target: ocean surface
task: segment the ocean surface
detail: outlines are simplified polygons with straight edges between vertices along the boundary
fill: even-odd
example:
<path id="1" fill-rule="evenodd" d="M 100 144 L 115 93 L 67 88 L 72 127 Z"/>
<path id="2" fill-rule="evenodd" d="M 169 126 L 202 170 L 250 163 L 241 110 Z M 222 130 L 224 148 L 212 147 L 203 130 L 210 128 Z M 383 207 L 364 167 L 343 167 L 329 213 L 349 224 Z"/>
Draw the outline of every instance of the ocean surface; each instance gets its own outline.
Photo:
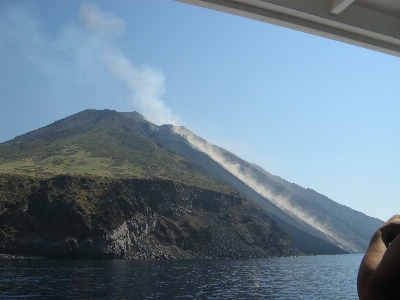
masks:
<path id="1" fill-rule="evenodd" d="M 354 254 L 350 255 L 293 257 L 261 259 L 221 260 L 130 261 L 113 260 L 0 260 L 0 299 L 140 299 L 357 299 L 356 278 L 362 255 Z"/>

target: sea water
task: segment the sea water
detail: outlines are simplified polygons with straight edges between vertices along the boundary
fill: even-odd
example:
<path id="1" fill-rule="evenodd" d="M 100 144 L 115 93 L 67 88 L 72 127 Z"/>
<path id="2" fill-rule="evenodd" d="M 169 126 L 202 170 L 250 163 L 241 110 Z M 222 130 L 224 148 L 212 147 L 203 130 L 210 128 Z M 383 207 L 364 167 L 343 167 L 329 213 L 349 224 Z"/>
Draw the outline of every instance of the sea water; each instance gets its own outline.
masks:
<path id="1" fill-rule="evenodd" d="M 0 299 L 16 299 L 21 298 L 36 299 L 357 299 L 356 282 L 357 273 L 362 255 L 348 255 L 290 257 L 280 258 L 228 260 L 180 260 L 146 261 L 111 260 L 0 260 Z"/>

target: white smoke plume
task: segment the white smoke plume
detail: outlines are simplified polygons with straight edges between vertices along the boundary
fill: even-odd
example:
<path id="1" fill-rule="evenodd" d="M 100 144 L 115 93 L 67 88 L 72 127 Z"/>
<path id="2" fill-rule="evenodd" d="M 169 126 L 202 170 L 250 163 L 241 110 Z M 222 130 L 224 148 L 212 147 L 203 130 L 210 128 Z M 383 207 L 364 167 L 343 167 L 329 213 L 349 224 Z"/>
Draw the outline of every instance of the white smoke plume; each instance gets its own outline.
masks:
<path id="1" fill-rule="evenodd" d="M 162 102 L 162 97 L 165 93 L 165 79 L 162 72 L 148 67 L 135 67 L 114 43 L 110 43 L 110 38 L 121 35 L 124 29 L 124 21 L 109 13 L 101 11 L 97 5 L 91 4 L 82 5 L 80 14 L 90 39 L 94 38 L 96 47 L 100 44 L 101 48 L 97 47 L 96 51 L 101 51 L 100 58 L 110 72 L 118 79 L 123 81 L 132 92 L 133 100 L 138 110 L 154 123 L 159 124 L 176 124 L 180 122 L 179 118 L 173 115 L 168 107 Z"/>
<path id="2" fill-rule="evenodd" d="M 133 63 L 128 51 L 135 49 L 123 49 L 119 42 L 121 37 L 125 34 L 125 21 L 111 12 L 104 11 L 96 4 L 83 4 L 80 8 L 78 21 L 63 23 L 51 30 L 46 30 L 46 25 L 40 17 L 34 6 L 9 3 L 6 10 L 0 11 L 0 45 L 2 66 L 13 74 L 25 74 L 18 80 L 2 79 L 2 88 L 18 90 L 21 95 L 15 97 L 15 106 L 26 107 L 26 112 L 20 111 L 19 114 L 43 113 L 39 107 L 46 107 L 52 111 L 53 117 L 65 117 L 66 114 L 89 108 L 107 108 L 119 110 L 136 110 L 156 124 L 179 124 L 179 117 L 174 116 L 163 100 L 166 90 L 164 73 L 154 68 Z M 28 82 L 21 89 L 16 85 Z"/>
<path id="3" fill-rule="evenodd" d="M 173 129 L 175 133 L 184 137 L 190 143 L 192 147 L 210 156 L 213 160 L 217 162 L 228 171 L 239 179 L 259 194 L 269 200 L 288 214 L 310 225 L 327 235 L 332 242 L 336 242 L 340 245 L 345 246 L 355 251 L 356 247 L 336 234 L 331 231 L 328 224 L 324 224 L 305 211 L 298 207 L 297 207 L 291 202 L 289 197 L 275 194 L 269 187 L 260 182 L 253 176 L 251 171 L 247 170 L 237 163 L 234 163 L 226 158 L 218 147 L 198 137 L 185 128 L 176 126 Z"/>

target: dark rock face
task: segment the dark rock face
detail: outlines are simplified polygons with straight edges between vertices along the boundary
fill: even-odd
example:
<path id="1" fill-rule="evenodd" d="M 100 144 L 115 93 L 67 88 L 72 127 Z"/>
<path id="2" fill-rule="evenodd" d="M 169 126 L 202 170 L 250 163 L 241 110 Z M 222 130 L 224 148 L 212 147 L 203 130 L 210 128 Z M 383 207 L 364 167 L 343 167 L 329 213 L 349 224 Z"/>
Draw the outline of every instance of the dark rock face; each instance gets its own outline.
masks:
<path id="1" fill-rule="evenodd" d="M 299 255 L 288 233 L 260 209 L 240 195 L 224 194 L 171 181 L 163 180 L 130 179 L 114 180 L 95 177 L 64 175 L 45 180 L 36 180 L 12 175 L 0 175 L 0 253 L 37 255 L 68 258 L 120 258 L 143 259 L 206 258 L 236 258 Z"/>
<path id="2" fill-rule="evenodd" d="M 15 163 L 14 172 L 7 166 L 2 169 L 13 174 L 21 174 L 43 178 L 65 173 L 94 174 L 118 178 L 158 178 L 183 182 L 189 185 L 225 193 L 236 191 L 261 208 L 292 236 L 296 248 L 303 253 L 313 255 L 352 253 L 364 253 L 374 232 L 383 222 L 339 204 L 312 190 L 303 188 L 271 174 L 256 165 L 250 163 L 219 147 L 214 147 L 222 160 L 227 161 L 259 187 L 271 192 L 263 195 L 236 172 L 232 173 L 204 149 L 195 146 L 189 136 L 196 136 L 185 128 L 168 125 L 157 126 L 148 121 L 137 112 L 121 113 L 110 110 L 85 110 L 39 129 L 25 134 L 0 145 L 0 164 Z M 124 216 L 133 209 L 129 205 L 134 205 L 136 210 L 143 206 L 135 202 L 145 198 L 145 206 L 157 214 L 157 227 L 154 231 L 162 230 L 158 235 L 151 234 L 159 242 L 184 248 L 187 243 L 186 238 L 183 244 L 175 238 L 171 238 L 174 226 L 186 231 L 190 228 L 183 227 L 179 220 L 171 218 L 170 214 L 176 214 L 177 204 L 168 208 L 162 197 L 149 198 L 136 188 L 135 201 L 124 203 L 111 204 L 103 199 L 119 199 L 116 195 L 126 195 L 126 190 L 122 191 L 115 187 L 119 181 L 115 181 L 113 189 L 105 186 L 102 194 L 94 196 L 83 187 L 75 198 L 71 198 L 71 189 L 59 196 L 64 179 L 58 184 L 56 179 L 45 188 L 40 181 L 40 187 L 28 188 L 30 184 L 39 186 L 39 181 L 33 184 L 25 180 L 15 178 L 16 194 L 8 196 L 12 201 L 6 200 L 0 203 L 0 225 L 6 237 L 15 237 L 16 228 L 1 220 L 20 220 L 15 216 L 7 215 L 21 207 L 16 202 L 20 204 L 39 196 L 52 202 L 26 204 L 29 212 L 24 221 L 28 222 L 30 214 L 35 214 L 31 206 L 50 211 L 47 215 L 36 215 L 31 218 L 55 219 L 48 228 L 52 229 L 61 217 L 68 217 L 80 226 L 86 226 L 90 236 L 97 230 L 108 228 L 122 212 L 126 221 L 133 216 Z M 269 195 L 286 198 L 284 205 Z M 65 232 L 64 236 L 74 236 L 75 229 L 70 228 L 70 232 Z M 27 160 L 34 162 L 34 167 L 23 163 Z M 110 210 L 117 204 L 123 206 L 118 210 Z M 194 222 L 196 216 L 192 213 L 187 213 Z M 161 200 L 157 205 L 151 205 L 155 199 Z M 210 203 L 204 213 L 213 207 L 214 203 Z M 76 153 L 83 153 L 87 156 L 83 159 Z M 203 228 L 208 233 L 212 232 L 210 228 Z M 87 244 L 95 243 L 92 238 Z M 168 223 L 165 218 L 175 221 Z M 104 219 L 100 226 L 100 216 Z M 4 190 L 0 188 L 0 197 Z M 220 231 L 213 231 L 217 236 Z M 207 143 L 199 137 L 195 138 Z M 191 251 L 185 249 L 187 255 Z M 53 212 L 56 206 L 58 212 Z M 82 219 L 77 219 L 76 213 Z M 5 219 L 6 215 L 12 219 Z M 27 213 L 21 210 L 20 214 Z"/>

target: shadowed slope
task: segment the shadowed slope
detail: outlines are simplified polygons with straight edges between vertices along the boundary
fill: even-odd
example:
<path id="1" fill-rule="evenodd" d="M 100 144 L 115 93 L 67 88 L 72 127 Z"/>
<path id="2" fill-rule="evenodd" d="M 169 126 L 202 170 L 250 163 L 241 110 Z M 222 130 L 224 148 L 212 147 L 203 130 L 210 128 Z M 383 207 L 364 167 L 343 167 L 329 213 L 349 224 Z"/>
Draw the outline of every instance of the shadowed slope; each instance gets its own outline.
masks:
<path id="1" fill-rule="evenodd" d="M 295 255 L 299 254 L 288 233 L 259 208 L 240 195 L 230 195 L 166 180 L 152 179 L 107 179 L 90 176 L 63 175 L 41 180 L 12 175 L 0 175 L 0 253 L 44 255 L 62 258 L 124 258 L 147 259 L 202 258 L 250 258 Z"/>

